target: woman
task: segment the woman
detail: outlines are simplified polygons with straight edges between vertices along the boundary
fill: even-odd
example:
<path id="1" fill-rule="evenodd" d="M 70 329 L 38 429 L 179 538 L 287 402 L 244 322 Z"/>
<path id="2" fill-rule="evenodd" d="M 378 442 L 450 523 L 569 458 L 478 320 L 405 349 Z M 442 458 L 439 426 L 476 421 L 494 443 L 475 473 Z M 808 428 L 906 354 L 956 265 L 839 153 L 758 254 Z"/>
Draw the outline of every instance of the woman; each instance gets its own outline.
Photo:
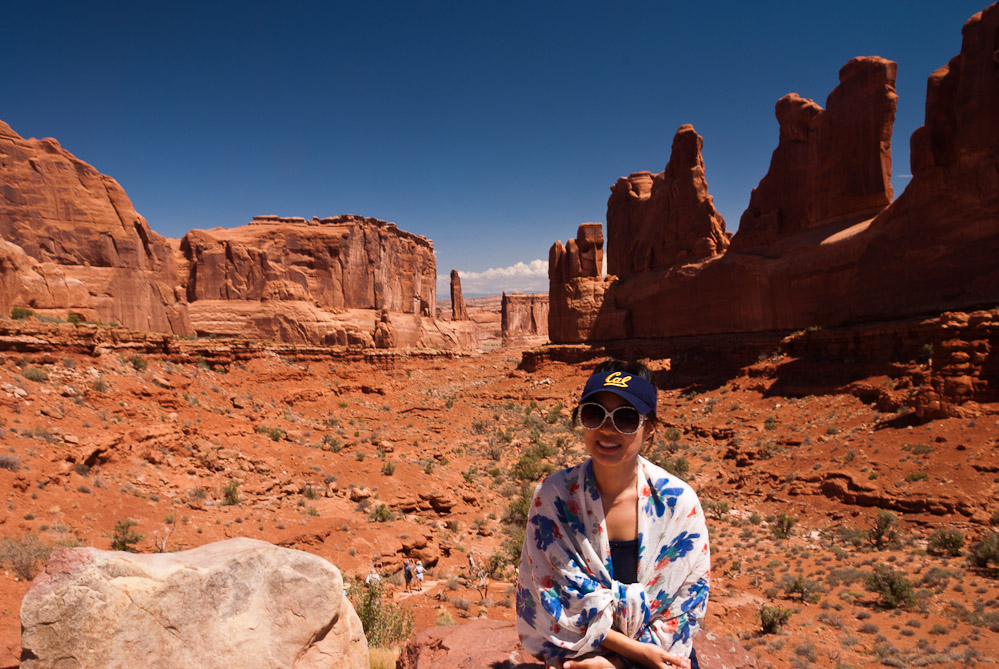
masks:
<path id="1" fill-rule="evenodd" d="M 584 442 L 591 457 L 582 464 L 552 474 L 536 488 L 529 516 L 517 587 L 518 631 L 525 649 L 560 669 L 624 669 L 632 667 L 697 667 L 691 644 L 707 606 L 710 564 L 707 529 L 697 496 L 687 484 L 639 456 L 641 446 L 655 436 L 657 392 L 648 369 L 639 364 L 610 361 L 599 365 L 586 384 L 574 415 L 584 427 Z"/>

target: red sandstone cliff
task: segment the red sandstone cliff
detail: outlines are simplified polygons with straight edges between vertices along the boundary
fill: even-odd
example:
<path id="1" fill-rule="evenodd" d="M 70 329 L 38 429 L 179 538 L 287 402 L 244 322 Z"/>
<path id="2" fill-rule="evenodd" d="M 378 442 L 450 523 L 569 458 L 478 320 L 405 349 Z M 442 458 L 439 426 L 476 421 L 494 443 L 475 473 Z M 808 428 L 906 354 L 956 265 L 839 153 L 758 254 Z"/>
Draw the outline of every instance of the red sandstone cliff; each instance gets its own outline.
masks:
<path id="1" fill-rule="evenodd" d="M 38 276 L 16 279 L 7 271 L 3 272 L 0 308 L 6 312 L 13 306 L 29 307 L 63 317 L 72 312 L 94 321 L 116 321 L 130 328 L 186 334 L 192 332 L 183 301 L 175 295 L 176 269 L 168 242 L 149 228 L 118 183 L 66 151 L 53 139 L 24 139 L 0 121 L 0 197 L 0 237 L 11 245 L 4 248 L 5 267 L 32 265 L 38 269 Z"/>
<path id="2" fill-rule="evenodd" d="M 440 323 L 434 320 L 436 268 L 432 242 L 377 219 L 347 216 L 316 219 L 257 216 L 249 225 L 236 228 L 191 231 L 179 242 L 178 253 L 192 323 L 199 334 L 244 335 L 287 342 L 382 347 L 475 348 L 474 333 L 470 327 Z"/>
<path id="3" fill-rule="evenodd" d="M 614 186 L 607 207 L 607 273 L 624 279 L 642 272 L 711 257 L 725 251 L 730 246 L 724 220 L 714 207 L 712 197 L 708 194 L 702 151 L 703 141 L 691 125 L 680 126 L 674 137 L 669 161 L 662 173 L 637 172 L 626 178 L 620 178 Z"/>
<path id="4" fill-rule="evenodd" d="M 841 85 L 830 96 L 827 111 L 794 98 L 784 98 L 778 109 L 787 108 L 771 168 L 757 190 L 728 251 L 707 259 L 648 270 L 623 278 L 581 274 L 569 248 L 556 241 L 550 255 L 550 337 L 553 342 L 578 342 L 797 329 L 991 306 L 999 300 L 999 107 L 999 77 L 996 69 L 999 4 L 994 4 L 966 22 L 961 53 L 929 78 L 926 124 L 912 135 L 913 181 L 891 206 L 887 152 L 894 98 L 894 64 L 878 59 L 854 59 L 843 68 Z M 830 132 L 851 149 L 836 148 L 821 136 Z M 863 104 L 843 104 L 844 100 L 867 101 Z M 644 233 L 637 221 L 635 235 Z"/>
<path id="5" fill-rule="evenodd" d="M 371 347 L 476 348 L 473 326 L 441 323 L 434 320 L 436 268 L 432 242 L 382 221 L 350 216 L 320 219 L 257 217 L 250 225 L 229 230 L 191 231 L 182 241 L 165 239 L 151 230 L 117 182 L 63 150 L 54 139 L 24 139 L 0 121 L 0 312 L 8 314 L 12 307 L 27 307 L 46 315 L 63 318 L 73 314 L 90 321 L 116 322 L 136 330 L 244 336 L 278 342 Z"/>
<path id="6" fill-rule="evenodd" d="M 896 63 L 878 57 L 852 58 L 839 72 L 840 84 L 828 95 L 826 109 L 793 93 L 783 96 L 775 106 L 780 129 L 779 143 L 772 156 L 770 169 L 752 193 L 749 206 L 740 219 L 739 229 L 732 241 L 733 251 L 764 250 L 782 235 L 846 219 L 856 221 L 874 216 L 891 202 L 891 138 L 897 99 L 894 87 L 897 69 Z"/>
<path id="7" fill-rule="evenodd" d="M 548 341 L 548 314 L 549 304 L 548 295 L 543 293 L 539 294 L 507 293 L 503 291 L 501 305 L 501 320 L 502 340 L 504 346 L 528 346 L 541 344 Z"/>
<path id="8" fill-rule="evenodd" d="M 451 321 L 469 320 L 469 315 L 463 297 L 459 273 L 456 269 L 452 269 L 450 273 Z"/>

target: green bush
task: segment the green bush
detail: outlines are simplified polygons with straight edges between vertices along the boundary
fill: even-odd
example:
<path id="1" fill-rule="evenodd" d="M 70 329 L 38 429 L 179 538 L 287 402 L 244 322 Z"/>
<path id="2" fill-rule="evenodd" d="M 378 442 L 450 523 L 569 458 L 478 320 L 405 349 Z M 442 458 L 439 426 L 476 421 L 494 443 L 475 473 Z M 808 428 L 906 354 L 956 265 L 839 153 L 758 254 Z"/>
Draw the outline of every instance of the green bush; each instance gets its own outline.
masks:
<path id="1" fill-rule="evenodd" d="M 724 517 L 729 513 L 730 507 L 729 502 L 722 500 L 718 501 L 710 500 L 702 503 L 702 507 L 705 513 L 717 519 L 720 519 Z"/>
<path id="2" fill-rule="evenodd" d="M 15 320 L 25 320 L 30 317 L 34 315 L 34 313 L 31 309 L 20 307 L 13 307 L 10 314 L 11 318 Z"/>
<path id="3" fill-rule="evenodd" d="M 885 564 L 877 564 L 871 573 L 865 577 L 865 588 L 869 591 L 879 595 L 881 605 L 887 608 L 893 609 L 901 607 L 912 607 L 916 601 L 916 596 L 912 585 L 903 572 L 893 569 Z"/>
<path id="4" fill-rule="evenodd" d="M 791 534 L 791 530 L 798 520 L 785 512 L 782 512 L 771 519 L 770 530 L 771 534 L 776 538 L 781 539 L 788 539 Z"/>
<path id="5" fill-rule="evenodd" d="M 112 537 L 111 550 L 118 551 L 135 552 L 135 546 L 144 537 L 134 529 L 136 522 L 131 519 L 118 519 L 115 524 Z"/>
<path id="6" fill-rule="evenodd" d="M 782 587 L 787 596 L 791 596 L 797 594 L 803 602 L 815 603 L 819 601 L 823 588 L 818 582 L 804 578 L 800 573 L 794 578 L 786 577 Z"/>
<path id="7" fill-rule="evenodd" d="M 897 516 L 887 510 L 879 509 L 873 525 L 868 532 L 868 540 L 877 550 L 882 550 L 897 542 L 898 538 L 898 530 L 899 522 Z"/>
<path id="8" fill-rule="evenodd" d="M 971 546 L 969 553 L 969 561 L 973 566 L 981 568 L 988 568 L 991 563 L 995 563 L 999 567 L 999 533 L 993 533 Z"/>
<path id="9" fill-rule="evenodd" d="M 234 480 L 230 480 L 222 489 L 223 497 L 223 505 L 238 505 L 240 501 L 238 486 L 239 486 L 238 482 Z"/>
<path id="10" fill-rule="evenodd" d="M 44 382 L 48 380 L 48 376 L 46 371 L 40 368 L 33 366 L 28 366 L 21 371 L 21 375 L 30 380 L 37 382 Z"/>
<path id="11" fill-rule="evenodd" d="M 383 595 L 383 586 L 379 581 L 366 585 L 356 580 L 350 584 L 348 596 L 361 622 L 369 647 L 385 648 L 408 640 L 414 625 L 413 613 L 386 601 Z"/>
<path id="12" fill-rule="evenodd" d="M 394 520 L 395 515 L 392 511 L 386 504 L 382 503 L 373 509 L 369 514 L 369 519 L 376 522 L 386 522 Z"/>
<path id="13" fill-rule="evenodd" d="M 148 362 L 139 355 L 137 354 L 128 359 L 130 363 L 135 370 L 140 372 L 145 371 L 148 367 Z"/>
<path id="14" fill-rule="evenodd" d="M 397 466 L 395 462 L 388 460 L 383 465 L 381 469 L 381 474 L 388 476 L 392 476 Z"/>
<path id="15" fill-rule="evenodd" d="M 761 624 L 761 631 L 765 634 L 777 634 L 789 620 L 793 614 L 793 610 L 777 606 L 769 606 L 763 605 L 758 613 Z"/>
<path id="16" fill-rule="evenodd" d="M 52 548 L 42 543 L 38 537 L 33 534 L 29 533 L 19 538 L 6 537 L 0 541 L 0 564 L 7 564 L 14 573 L 23 581 L 29 581 L 35 577 L 51 552 Z"/>
<path id="17" fill-rule="evenodd" d="M 930 538 L 928 542 L 928 546 L 931 552 L 942 554 L 946 553 L 952 557 L 960 555 L 964 542 L 963 534 L 957 530 L 951 530 L 943 528 L 938 528 Z"/>
<path id="18" fill-rule="evenodd" d="M 77 325 L 81 323 L 86 322 L 84 318 L 80 314 L 76 313 L 69 313 L 67 316 L 67 321 L 72 324 Z"/>

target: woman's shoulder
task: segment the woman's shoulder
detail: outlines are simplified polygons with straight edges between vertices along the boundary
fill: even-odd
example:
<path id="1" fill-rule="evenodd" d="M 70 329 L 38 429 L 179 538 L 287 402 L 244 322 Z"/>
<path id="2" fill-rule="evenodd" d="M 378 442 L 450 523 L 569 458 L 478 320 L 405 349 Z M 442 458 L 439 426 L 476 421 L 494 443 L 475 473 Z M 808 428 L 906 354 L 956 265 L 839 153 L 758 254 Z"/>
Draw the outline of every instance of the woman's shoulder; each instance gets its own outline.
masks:
<path id="1" fill-rule="evenodd" d="M 553 472 L 546 477 L 537 485 L 536 494 L 542 494 L 549 495 L 553 494 L 564 495 L 575 486 L 582 485 L 587 473 L 588 459 L 582 463 Z"/>
<path id="2" fill-rule="evenodd" d="M 646 479 L 652 489 L 676 498 L 682 498 L 691 506 L 699 505 L 698 497 L 692 486 L 683 480 L 659 466 L 643 458 L 639 458 L 639 467 L 644 470 Z"/>

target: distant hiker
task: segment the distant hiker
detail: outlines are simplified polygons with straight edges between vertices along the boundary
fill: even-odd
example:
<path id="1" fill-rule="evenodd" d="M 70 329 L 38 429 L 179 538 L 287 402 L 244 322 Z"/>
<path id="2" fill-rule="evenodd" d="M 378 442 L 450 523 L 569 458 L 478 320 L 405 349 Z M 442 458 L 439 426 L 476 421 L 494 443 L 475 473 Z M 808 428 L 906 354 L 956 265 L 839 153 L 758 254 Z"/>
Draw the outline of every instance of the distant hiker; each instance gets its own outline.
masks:
<path id="1" fill-rule="evenodd" d="M 423 564 L 421 560 L 417 560 L 415 569 L 416 579 L 418 590 L 422 591 L 422 587 L 424 579 L 424 568 Z"/>
<path id="2" fill-rule="evenodd" d="M 410 591 L 413 578 L 413 567 L 410 561 L 406 560 L 404 563 L 404 576 L 407 593 Z"/>
<path id="3" fill-rule="evenodd" d="M 378 583 L 381 581 L 381 577 L 377 572 L 375 567 L 371 566 L 369 574 L 365 577 L 365 584 L 370 585 Z"/>

